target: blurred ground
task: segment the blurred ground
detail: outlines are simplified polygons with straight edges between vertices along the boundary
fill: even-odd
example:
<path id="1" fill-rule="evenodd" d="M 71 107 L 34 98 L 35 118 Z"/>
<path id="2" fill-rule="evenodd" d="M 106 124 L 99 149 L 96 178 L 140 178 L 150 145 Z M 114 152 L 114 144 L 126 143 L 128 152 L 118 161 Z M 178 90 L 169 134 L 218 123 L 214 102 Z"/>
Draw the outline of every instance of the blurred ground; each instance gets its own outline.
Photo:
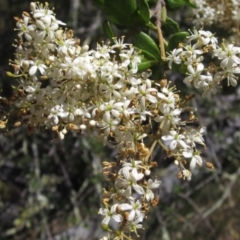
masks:
<path id="1" fill-rule="evenodd" d="M 101 234 L 100 224 L 101 219 L 97 214 L 101 199 L 101 190 L 104 185 L 101 175 L 101 161 L 114 157 L 114 151 L 109 147 L 104 148 L 93 138 L 82 135 L 70 134 L 62 141 L 57 140 L 54 134 L 46 131 L 29 137 L 24 128 L 18 128 L 6 134 L 0 133 L 0 240 L 50 240 L 54 239 L 89 240 L 98 239 Z M 208 100 L 203 100 L 197 91 L 192 103 L 198 110 L 200 123 L 208 128 L 205 138 L 208 147 L 204 155 L 205 160 L 211 162 L 215 165 L 215 170 L 209 170 L 202 168 L 195 173 L 192 182 L 183 182 L 178 180 L 176 176 L 177 170 L 170 159 L 165 159 L 160 149 L 155 154 L 154 159 L 158 161 L 159 167 L 155 175 L 162 180 L 161 197 L 160 203 L 149 215 L 145 225 L 146 230 L 140 240 L 153 240 L 157 239 L 168 240 L 182 239 L 189 240 L 209 240 L 213 239 L 226 240 L 240 240 L 240 156 L 240 88 L 228 88 L 224 86 L 221 93 Z M 103 13 L 87 0 L 65 1 L 52 0 L 50 4 L 55 7 L 57 18 L 67 23 L 69 27 L 75 30 L 76 35 L 92 47 L 96 47 L 96 41 L 104 40 L 101 28 Z M 12 16 L 20 16 L 23 10 L 28 10 L 29 1 L 0 0 L 0 55 L 0 81 L 5 95 L 10 95 L 12 80 L 6 77 L 5 71 L 9 70 L 8 60 L 14 57 L 12 44 L 17 33 L 13 31 L 15 24 Z M 183 92 L 190 92 L 181 82 L 182 76 L 175 75 L 171 77 Z"/>

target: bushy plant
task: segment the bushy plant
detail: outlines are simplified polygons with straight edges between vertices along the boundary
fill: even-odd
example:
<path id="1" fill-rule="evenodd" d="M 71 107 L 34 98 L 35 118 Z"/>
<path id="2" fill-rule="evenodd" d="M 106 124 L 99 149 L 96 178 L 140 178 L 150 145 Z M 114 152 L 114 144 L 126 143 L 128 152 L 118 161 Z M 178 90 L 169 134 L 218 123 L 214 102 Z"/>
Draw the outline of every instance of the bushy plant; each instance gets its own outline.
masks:
<path id="1" fill-rule="evenodd" d="M 54 13 L 47 4 L 30 3 L 30 12 L 23 12 L 22 18 L 15 17 L 18 33 L 18 39 L 15 44 L 15 58 L 10 63 L 14 70 L 6 74 L 19 82 L 14 88 L 14 94 L 9 98 L 1 98 L 2 102 L 7 105 L 1 113 L 1 128 L 9 129 L 25 124 L 29 134 L 50 129 L 62 140 L 69 131 L 97 135 L 103 144 L 110 143 L 118 150 L 114 162 L 103 161 L 103 174 L 108 185 L 103 190 L 103 206 L 98 212 L 103 216 L 102 227 L 108 234 L 101 239 L 132 239 L 134 235 L 139 236 L 138 230 L 143 228 L 142 224 L 149 210 L 158 204 L 160 180 L 155 177 L 152 169 L 158 167 L 152 156 L 157 145 L 161 146 L 167 157 L 172 157 L 179 169 L 178 178 L 191 181 L 193 169 L 204 165 L 213 170 L 213 165 L 202 158 L 201 154 L 205 147 L 203 135 L 205 127 L 198 124 L 195 115 L 196 109 L 188 104 L 194 95 L 184 96 L 171 81 L 169 76 L 172 71 L 184 74 L 183 81 L 191 89 L 195 88 L 203 92 L 202 97 L 209 97 L 215 95 L 223 80 L 227 80 L 227 85 L 236 86 L 240 69 L 240 48 L 224 39 L 219 43 L 214 33 L 200 29 L 182 31 L 177 22 L 168 16 L 168 11 L 178 9 L 187 6 L 194 9 L 198 21 L 213 23 L 208 14 L 200 13 L 201 8 L 197 8 L 199 2 L 194 3 L 188 0 L 149 1 L 121 0 L 95 0 L 96 4 L 104 10 L 108 20 L 103 22 L 103 29 L 110 43 L 98 43 L 96 49 L 89 49 L 89 45 L 81 45 L 80 40 L 74 38 L 73 31 L 64 27 L 65 23 L 57 19 Z M 116 37 L 112 29 L 113 24 L 127 36 Z M 237 1 L 232 1 L 233 6 L 239 7 Z"/>

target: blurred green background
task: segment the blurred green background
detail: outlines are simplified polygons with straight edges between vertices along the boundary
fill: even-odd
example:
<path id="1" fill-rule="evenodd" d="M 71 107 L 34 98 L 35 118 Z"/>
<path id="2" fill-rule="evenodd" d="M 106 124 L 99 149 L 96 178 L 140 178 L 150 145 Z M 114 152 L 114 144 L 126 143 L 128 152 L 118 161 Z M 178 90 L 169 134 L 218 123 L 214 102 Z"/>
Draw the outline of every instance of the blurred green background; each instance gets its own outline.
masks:
<path id="1" fill-rule="evenodd" d="M 90 240 L 97 239 L 103 235 L 100 227 L 101 217 L 96 214 L 101 204 L 101 193 L 104 183 L 101 173 L 101 160 L 114 160 L 115 150 L 110 146 L 103 147 L 97 140 L 95 136 L 68 134 L 63 141 L 57 140 L 55 135 L 51 132 L 47 131 L 28 136 L 24 127 L 20 127 L 9 132 L 0 132 L 0 240 L 31 240 Z M 177 169 L 172 163 L 171 159 L 165 159 L 161 149 L 155 152 L 153 158 L 160 164 L 154 174 L 162 181 L 160 193 L 160 204 L 151 211 L 145 223 L 145 230 L 139 239 L 144 240 L 173 240 L 177 239 L 194 240 L 218 239 L 223 240 L 236 240 L 240 239 L 240 109 L 240 88 L 228 88 L 224 86 L 221 93 L 209 100 L 203 100 L 196 91 L 192 104 L 197 108 L 200 123 L 208 128 L 205 137 L 207 148 L 203 156 L 206 161 L 212 162 L 215 166 L 215 170 L 208 170 L 203 167 L 195 171 L 191 182 L 184 182 L 177 179 Z M 49 7 L 54 6 L 57 18 L 66 23 L 68 27 L 73 29 L 76 37 L 81 39 L 81 43 L 86 43 L 95 48 L 97 42 L 105 40 L 101 27 L 105 15 L 90 0 L 56 1 L 52 0 Z M 9 60 L 14 58 L 14 48 L 11 46 L 18 34 L 13 30 L 15 26 L 14 16 L 21 16 L 22 11 L 28 11 L 30 1 L 0 0 L 0 81 L 4 96 L 10 96 L 12 80 L 7 77 L 5 73 L 11 69 L 8 64 Z M 183 92 L 187 92 L 186 88 L 181 82 L 183 76 L 176 74 L 171 77 Z M 190 25 L 181 19 L 181 23 L 185 29 Z M 182 12 L 174 14 L 180 20 Z M 215 25 L 214 30 L 222 34 Z"/>

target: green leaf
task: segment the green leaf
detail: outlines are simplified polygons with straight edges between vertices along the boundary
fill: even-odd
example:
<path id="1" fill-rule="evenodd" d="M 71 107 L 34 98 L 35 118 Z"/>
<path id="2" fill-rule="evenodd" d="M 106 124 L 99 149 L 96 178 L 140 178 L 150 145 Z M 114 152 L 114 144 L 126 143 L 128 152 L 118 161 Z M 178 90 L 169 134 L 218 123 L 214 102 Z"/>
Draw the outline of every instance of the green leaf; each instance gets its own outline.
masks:
<path id="1" fill-rule="evenodd" d="M 194 4 L 192 0 L 166 0 L 167 7 L 171 9 L 172 10 L 173 10 L 183 7 L 185 5 L 193 8 L 197 8 L 197 5 L 195 3 Z"/>
<path id="2" fill-rule="evenodd" d="M 149 60 L 158 60 L 154 55 L 147 51 L 141 49 L 137 48 L 138 49 L 139 49 L 141 55 L 142 54 L 144 57 L 145 58 Z"/>
<path id="3" fill-rule="evenodd" d="M 147 2 L 150 8 L 154 8 L 156 5 L 158 0 L 147 0 Z"/>
<path id="4" fill-rule="evenodd" d="M 183 0 L 185 5 L 186 5 L 193 8 L 198 8 L 198 6 L 191 0 Z"/>
<path id="5" fill-rule="evenodd" d="M 184 0 L 166 0 L 167 7 L 171 9 L 172 10 L 183 7 L 184 5 Z"/>
<path id="6" fill-rule="evenodd" d="M 161 63 L 157 63 L 159 64 L 156 64 L 151 68 L 152 72 L 151 79 L 156 79 L 154 80 L 159 81 L 159 79 L 164 79 L 166 77 L 165 74 L 164 68 L 162 64 Z"/>
<path id="7" fill-rule="evenodd" d="M 146 59 L 142 59 L 142 61 L 139 65 L 138 63 L 138 71 L 141 72 L 146 70 L 152 67 L 156 64 L 158 63 L 158 61 L 154 61 Z"/>
<path id="8" fill-rule="evenodd" d="M 142 27 L 149 23 L 150 19 L 150 10 L 148 5 L 147 0 L 105 0 L 102 5 L 98 4 L 98 5 L 102 6 L 105 11 L 106 15 L 110 21 L 117 25 L 119 28 L 124 27 Z M 98 2 L 100 0 L 93 0 Z"/>
<path id="9" fill-rule="evenodd" d="M 180 31 L 180 29 L 178 23 L 176 22 L 172 19 L 168 17 L 167 18 L 163 26 L 162 25 L 162 29 L 166 35 L 167 33 L 168 35 L 173 34 Z"/>
<path id="10" fill-rule="evenodd" d="M 148 54 L 150 60 L 156 60 L 161 61 L 160 55 L 160 51 L 158 47 L 155 42 L 150 36 L 143 32 L 141 32 L 133 36 L 133 45 L 142 50 L 143 54 Z"/>
<path id="11" fill-rule="evenodd" d="M 112 28 L 109 22 L 110 21 L 105 20 L 102 24 L 102 27 L 104 32 L 108 38 L 112 41 L 113 41 L 114 34 L 112 30 Z"/>
<path id="12" fill-rule="evenodd" d="M 158 0 L 147 0 L 147 2 L 152 4 L 156 4 Z"/>
<path id="13" fill-rule="evenodd" d="M 129 27 L 132 26 L 132 21 L 133 21 L 132 17 L 135 12 L 137 11 L 137 7 L 136 2 L 135 0 L 105 0 L 105 6 L 104 6 L 107 17 L 114 23 L 120 25 Z"/>
<path id="14" fill-rule="evenodd" d="M 140 0 L 137 5 L 138 9 L 137 11 L 139 15 L 143 21 L 143 22 L 148 23 L 150 20 L 150 10 L 148 4 L 146 0 Z"/>
<path id="15" fill-rule="evenodd" d="M 169 52 L 173 50 L 173 49 L 178 47 L 179 43 L 183 42 L 186 37 L 190 35 L 189 34 L 188 32 L 178 32 L 180 33 L 175 33 L 174 36 L 173 34 L 169 40 L 167 50 Z"/>

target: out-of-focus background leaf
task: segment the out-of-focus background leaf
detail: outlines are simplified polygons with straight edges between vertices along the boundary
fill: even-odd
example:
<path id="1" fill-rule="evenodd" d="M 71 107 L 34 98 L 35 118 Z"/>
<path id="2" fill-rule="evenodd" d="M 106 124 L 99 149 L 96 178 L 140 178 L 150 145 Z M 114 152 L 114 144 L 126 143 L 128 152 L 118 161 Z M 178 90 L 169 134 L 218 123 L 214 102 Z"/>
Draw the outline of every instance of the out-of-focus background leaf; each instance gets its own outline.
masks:
<path id="1" fill-rule="evenodd" d="M 0 137 L 0 240 L 61 240 L 65 239 L 78 240 L 92 240 L 97 239 L 103 234 L 100 227 L 101 219 L 97 214 L 101 199 L 101 190 L 105 186 L 101 174 L 101 160 L 113 160 L 117 150 L 108 146 L 104 147 L 97 141 L 95 136 L 86 136 L 82 134 L 68 134 L 63 141 L 57 140 L 55 135 L 47 130 L 28 137 L 24 126 L 6 133 L 1 132 Z M 162 180 L 160 204 L 150 212 L 145 224 L 146 231 L 142 232 L 141 240 L 173 240 L 177 239 L 196 240 L 214 239 L 225 240 L 240 240 L 240 192 L 240 146 L 240 88 L 228 88 L 224 85 L 222 93 L 208 100 L 203 100 L 198 92 L 194 92 L 196 97 L 192 100 L 192 105 L 198 109 L 198 117 L 201 124 L 207 126 L 207 132 L 205 136 L 207 148 L 204 154 L 204 160 L 212 162 L 216 166 L 214 171 L 201 168 L 195 171 L 192 182 L 183 182 L 177 179 L 177 169 L 172 163 L 172 159 L 165 159 L 161 149 L 155 152 L 153 158 L 158 162 L 159 166 L 154 175 Z M 97 8 L 92 1 L 86 0 L 58 1 L 52 0 L 49 6 L 54 6 L 57 18 L 67 23 L 68 27 L 74 29 L 75 37 L 80 38 L 82 43 L 88 43 L 92 49 L 96 43 L 106 39 L 101 28 L 102 22 L 106 19 L 101 9 Z M 14 16 L 21 16 L 22 11 L 28 10 L 30 1 L 0 0 L 0 7 L 0 82 L 5 96 L 11 95 L 11 88 L 12 80 L 6 76 L 5 72 L 10 70 L 8 60 L 14 57 L 12 44 L 17 35 L 13 29 L 15 25 Z M 182 7 L 178 12 L 169 12 L 169 17 L 179 24 L 181 31 L 185 31 L 192 26 L 182 20 L 182 12 L 186 8 Z M 169 77 L 180 88 L 182 94 L 189 94 L 193 92 L 182 83 L 183 76 L 177 72 Z M 216 31 L 220 34 L 227 34 L 220 31 L 216 27 Z"/>

